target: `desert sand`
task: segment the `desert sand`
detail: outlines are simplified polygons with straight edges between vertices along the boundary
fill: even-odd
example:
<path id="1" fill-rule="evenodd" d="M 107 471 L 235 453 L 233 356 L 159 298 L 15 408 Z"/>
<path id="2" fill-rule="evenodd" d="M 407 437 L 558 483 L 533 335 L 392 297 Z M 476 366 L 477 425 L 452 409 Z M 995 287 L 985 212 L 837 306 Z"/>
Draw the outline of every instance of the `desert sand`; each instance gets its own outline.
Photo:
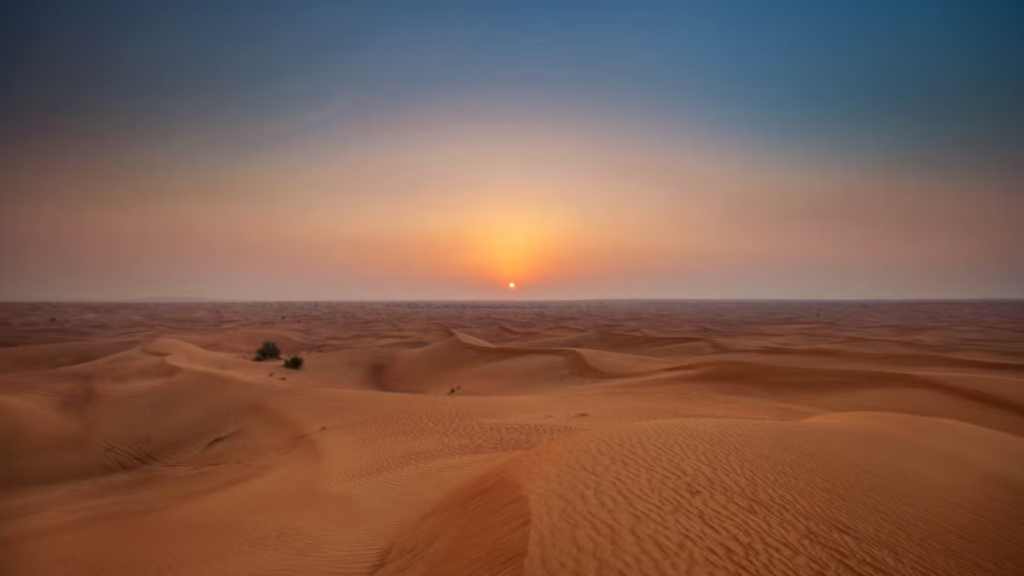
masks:
<path id="1" fill-rule="evenodd" d="M 319 575 L 824 574 L 1017 575 L 1024 573 L 1024 303 L 1020 302 L 590 302 L 354 303 L 0 304 L 0 572 L 6 575 Z M 307 360 L 298 372 L 251 358 L 264 339 Z"/>

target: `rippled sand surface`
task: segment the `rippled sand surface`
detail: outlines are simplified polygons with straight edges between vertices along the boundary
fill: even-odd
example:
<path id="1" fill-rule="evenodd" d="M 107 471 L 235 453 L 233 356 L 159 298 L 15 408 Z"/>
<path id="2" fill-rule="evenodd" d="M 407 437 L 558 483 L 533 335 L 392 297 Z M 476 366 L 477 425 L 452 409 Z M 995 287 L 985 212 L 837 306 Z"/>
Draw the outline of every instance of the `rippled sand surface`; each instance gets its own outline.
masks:
<path id="1" fill-rule="evenodd" d="M 1024 573 L 1024 308 L 1021 302 L 617 302 L 50 304 L 0 304 L 0 573 L 14 575 L 302 574 L 307 575 L 827 574 L 1014 575 Z M 299 372 L 251 357 L 265 339 L 306 358 Z"/>

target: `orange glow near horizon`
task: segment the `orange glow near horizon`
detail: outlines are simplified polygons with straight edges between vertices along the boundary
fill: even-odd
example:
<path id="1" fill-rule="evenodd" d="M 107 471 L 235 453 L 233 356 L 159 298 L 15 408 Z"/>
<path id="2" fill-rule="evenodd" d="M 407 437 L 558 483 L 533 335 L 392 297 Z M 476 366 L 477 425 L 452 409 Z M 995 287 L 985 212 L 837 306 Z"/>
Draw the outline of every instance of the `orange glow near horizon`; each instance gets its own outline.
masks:
<path id="1" fill-rule="evenodd" d="M 468 255 L 471 260 L 470 268 L 484 275 L 507 284 L 509 289 L 515 289 L 515 282 L 508 279 L 534 278 L 543 274 L 555 264 L 552 259 L 554 248 L 565 243 L 564 233 L 560 228 L 556 211 L 549 206 L 527 206 L 528 199 L 517 205 L 510 203 L 503 203 L 467 213 L 463 217 L 469 246 L 473 247 Z"/>
<path id="2" fill-rule="evenodd" d="M 260 156 L 194 166 L 189 158 L 176 158 L 121 173 L 125 150 L 98 148 L 85 157 L 22 155 L 17 171 L 3 173 L 0 183 L 31 186 L 44 191 L 41 199 L 27 196 L 15 211 L 0 211 L 0 227 L 33 249 L 0 256 L 0 268 L 23 280 L 0 291 L 5 298 L 126 298 L 165 294 L 234 299 L 491 298 L 507 290 L 506 297 L 808 297 L 824 293 L 849 297 L 972 294 L 975 270 L 989 270 L 992 295 L 1006 285 L 992 280 L 1017 255 L 1020 202 L 998 178 L 990 181 L 981 206 L 1002 206 L 1006 209 L 971 212 L 978 180 L 970 175 L 908 172 L 888 167 L 834 165 L 726 143 L 696 132 L 652 136 L 631 127 L 594 122 L 471 122 L 459 116 L 429 117 L 367 125 L 360 133 L 374 136 L 355 145 L 333 133 L 297 141 L 269 159 Z M 846 289 L 868 270 L 885 279 L 911 268 L 924 278 L 965 281 L 954 289 L 908 288 Z M 903 198 L 932 198 L 925 220 L 912 218 L 915 203 L 891 204 L 894 189 Z M 979 232 L 971 245 L 943 231 L 971 225 Z M 280 219 L 293 205 L 295 191 L 301 191 L 302 217 Z M 860 235 L 866 225 L 874 231 L 871 243 Z M 274 275 L 268 272 L 267 259 L 276 261 Z"/>

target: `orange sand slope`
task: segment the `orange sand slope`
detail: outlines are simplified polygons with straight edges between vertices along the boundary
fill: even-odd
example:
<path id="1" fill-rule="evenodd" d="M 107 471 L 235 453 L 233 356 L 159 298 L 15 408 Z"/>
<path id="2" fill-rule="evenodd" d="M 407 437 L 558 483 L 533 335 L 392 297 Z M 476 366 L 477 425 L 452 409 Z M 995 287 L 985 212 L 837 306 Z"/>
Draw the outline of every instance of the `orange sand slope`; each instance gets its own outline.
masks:
<path id="1" fill-rule="evenodd" d="M 340 575 L 801 574 L 1024 574 L 1024 304 L 1018 302 L 822 303 L 637 302 L 553 303 L 422 303 L 0 304 L 0 572 L 6 575 L 323 574 Z M 251 360 L 252 351 L 265 339 L 307 359 L 301 372 Z"/>

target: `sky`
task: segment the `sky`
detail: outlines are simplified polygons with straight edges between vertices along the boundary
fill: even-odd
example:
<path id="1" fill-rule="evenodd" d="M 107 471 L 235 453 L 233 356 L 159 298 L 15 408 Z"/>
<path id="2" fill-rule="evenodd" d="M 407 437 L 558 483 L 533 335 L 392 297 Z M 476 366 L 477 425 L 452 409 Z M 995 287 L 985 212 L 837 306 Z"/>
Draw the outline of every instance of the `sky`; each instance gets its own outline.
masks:
<path id="1" fill-rule="evenodd" d="M 609 0 L 61 1 L 0 1 L 0 300 L 111 300 L 162 297 L 262 300 L 647 298 L 1024 298 L 1024 26 L 1024 3 L 1014 0 Z"/>

